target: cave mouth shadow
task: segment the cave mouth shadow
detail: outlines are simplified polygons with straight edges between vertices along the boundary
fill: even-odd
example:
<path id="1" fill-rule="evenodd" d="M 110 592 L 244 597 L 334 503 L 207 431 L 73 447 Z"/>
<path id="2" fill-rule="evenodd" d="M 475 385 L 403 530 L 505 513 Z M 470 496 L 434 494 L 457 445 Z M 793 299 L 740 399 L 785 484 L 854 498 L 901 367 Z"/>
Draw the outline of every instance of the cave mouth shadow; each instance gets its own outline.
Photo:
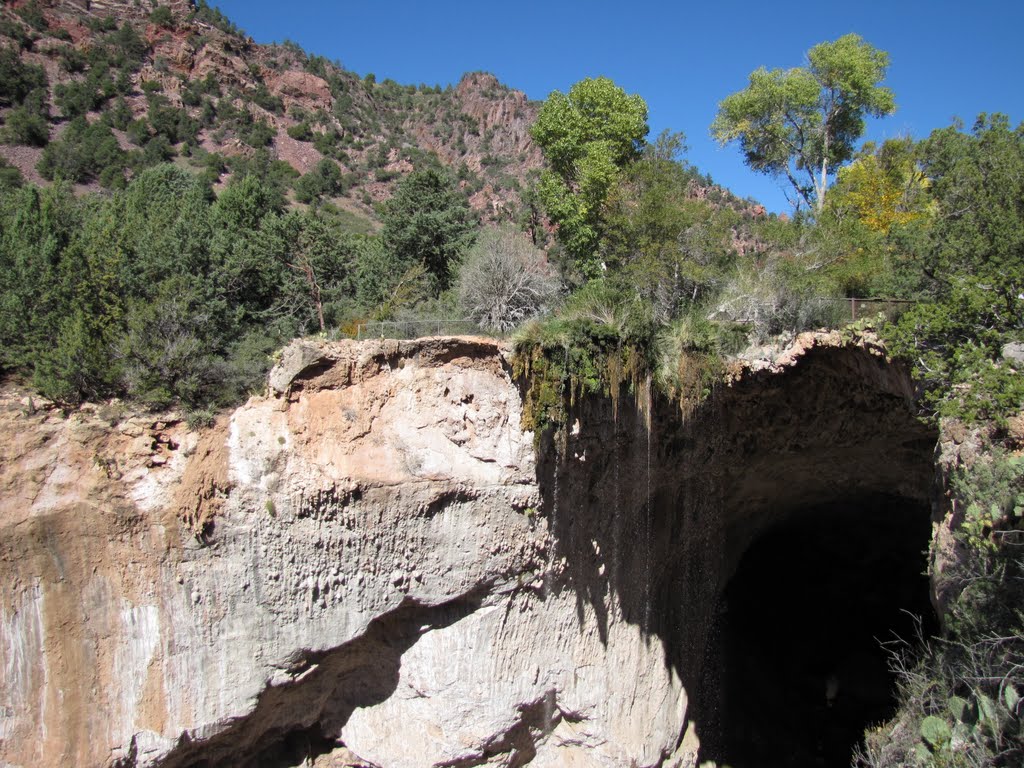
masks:
<path id="1" fill-rule="evenodd" d="M 894 643 L 915 644 L 938 631 L 937 620 L 929 598 L 926 553 L 931 533 L 929 509 L 925 502 L 878 495 L 790 511 L 748 546 L 720 598 L 709 638 L 694 720 L 701 740 L 700 758 L 736 768 L 848 766 L 865 729 L 895 715 L 897 685 L 890 665 Z"/>

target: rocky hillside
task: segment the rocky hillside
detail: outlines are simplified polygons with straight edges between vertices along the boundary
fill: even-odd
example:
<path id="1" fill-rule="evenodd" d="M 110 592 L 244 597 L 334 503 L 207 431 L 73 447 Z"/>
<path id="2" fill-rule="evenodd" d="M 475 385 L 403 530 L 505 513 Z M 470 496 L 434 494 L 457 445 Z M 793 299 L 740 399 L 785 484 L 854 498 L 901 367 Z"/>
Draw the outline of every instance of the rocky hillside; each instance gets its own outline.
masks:
<path id="1" fill-rule="evenodd" d="M 524 204 L 524 194 L 543 161 L 528 132 L 539 106 L 486 72 L 467 73 L 456 86 L 408 85 L 359 76 L 293 43 L 258 45 L 213 7 L 188 0 L 15 0 L 0 7 L 0 70 L 7 85 L 0 89 L 0 164 L 12 165 L 27 179 L 40 185 L 58 177 L 75 182 L 83 190 L 120 187 L 140 169 L 166 160 L 188 165 L 217 186 L 239 173 L 257 173 L 298 203 L 323 202 L 373 220 L 375 203 L 390 197 L 396 181 L 416 166 L 435 157 L 455 174 L 472 207 L 486 220 L 516 219 L 538 221 L 536 209 Z M 694 172 L 688 196 L 734 209 L 748 220 L 766 215 L 763 207 L 741 200 Z M 741 232 L 732 244 L 742 251 L 758 248 Z"/>
<path id="2" fill-rule="evenodd" d="M 507 217 L 519 206 L 524 183 L 542 161 L 528 134 L 537 106 L 485 73 L 466 74 L 457 86 L 406 85 L 360 77 L 293 44 L 257 45 L 216 10 L 184 0 L 156 4 L 126 0 L 18 0 L 0 8 L 0 44 L 5 50 L 5 78 L 12 84 L 0 98 L 5 125 L 0 155 L 37 184 L 58 175 L 86 185 L 119 186 L 135 168 L 176 158 L 222 182 L 234 171 L 259 171 L 296 187 L 295 197 L 304 198 L 299 174 L 318 174 L 324 160 L 337 166 L 336 185 L 325 194 L 343 207 L 369 214 L 371 204 L 389 196 L 393 182 L 431 152 L 456 174 L 472 205 L 489 219 Z M 81 152 L 106 157 L 74 163 L 71 132 Z M 87 135 L 74 119 L 83 117 L 93 131 Z M 104 141 L 104 127 L 117 142 Z"/>

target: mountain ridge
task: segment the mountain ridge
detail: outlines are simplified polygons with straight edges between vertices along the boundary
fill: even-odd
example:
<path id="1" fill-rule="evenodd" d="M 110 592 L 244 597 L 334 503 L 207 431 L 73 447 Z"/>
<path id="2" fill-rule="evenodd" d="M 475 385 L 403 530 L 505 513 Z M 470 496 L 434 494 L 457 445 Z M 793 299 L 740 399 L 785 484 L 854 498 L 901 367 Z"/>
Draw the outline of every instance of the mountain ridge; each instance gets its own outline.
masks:
<path id="1" fill-rule="evenodd" d="M 513 221 L 536 233 L 547 224 L 530 188 L 544 162 L 529 133 L 540 106 L 487 72 L 467 71 L 456 85 L 410 85 L 358 75 L 291 42 L 256 43 L 215 8 L 189 0 L 161 3 L 130 0 L 18 0 L 0 7 L 0 47 L 18 51 L 23 65 L 39 67 L 45 74 L 45 92 L 35 108 L 45 121 L 34 141 L 16 140 L 13 128 L 4 130 L 0 158 L 16 167 L 27 180 L 42 185 L 61 170 L 48 169 L 46 145 L 63 140 L 76 117 L 107 126 L 117 144 L 111 172 L 82 173 L 75 181 L 80 192 L 120 186 L 146 166 L 165 161 L 191 165 L 218 189 L 232 176 L 252 172 L 275 178 L 297 203 L 319 203 L 323 198 L 374 225 L 377 204 L 391 197 L 396 182 L 418 165 L 438 162 L 453 174 L 471 206 L 484 222 Z M 765 216 L 764 207 L 741 200 L 693 170 L 692 197 L 726 205 L 753 217 Z M 134 59 L 115 49 L 134 34 L 140 49 Z M 0 101 L 0 114 L 8 124 L 13 113 L 30 107 L 13 101 L 5 110 Z M 336 180 L 326 184 L 317 176 L 325 173 Z"/>

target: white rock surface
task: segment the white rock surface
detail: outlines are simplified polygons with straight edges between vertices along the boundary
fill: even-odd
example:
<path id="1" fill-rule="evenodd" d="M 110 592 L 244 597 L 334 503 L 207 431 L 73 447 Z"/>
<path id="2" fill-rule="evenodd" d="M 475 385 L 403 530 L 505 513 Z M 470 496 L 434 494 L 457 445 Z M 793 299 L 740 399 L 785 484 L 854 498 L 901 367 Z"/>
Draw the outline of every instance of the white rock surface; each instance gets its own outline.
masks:
<path id="1" fill-rule="evenodd" d="M 77 443 L 68 422 L 45 424 L 57 437 L 23 449 L 21 472 L 9 467 L 2 513 L 7 545 L 0 555 L 8 585 L 0 605 L 1 690 L 0 761 L 9 766 L 136 765 L 243 764 L 243 755 L 266 749 L 265 734 L 315 727 L 374 764 L 391 767 L 507 761 L 513 754 L 542 766 L 658 765 L 675 747 L 686 711 L 686 692 L 665 661 L 665 648 L 633 625 L 617 621 L 613 603 L 595 610 L 546 572 L 552 563 L 547 523 L 532 512 L 541 507 L 532 434 L 520 430 L 520 399 L 500 349 L 488 341 L 456 340 L 292 348 L 272 376 L 274 396 L 253 399 L 200 444 L 179 425 L 149 425 Z M 174 514 L 178 503 L 194 511 L 196 495 L 218 502 L 217 514 L 193 516 L 194 537 Z M 19 495 L 46 498 L 29 533 Z M 128 450 L 112 482 L 100 457 Z M 24 473 L 37 465 L 51 466 L 40 489 Z M 17 557 L 18 546 L 35 548 L 28 558 Z"/>

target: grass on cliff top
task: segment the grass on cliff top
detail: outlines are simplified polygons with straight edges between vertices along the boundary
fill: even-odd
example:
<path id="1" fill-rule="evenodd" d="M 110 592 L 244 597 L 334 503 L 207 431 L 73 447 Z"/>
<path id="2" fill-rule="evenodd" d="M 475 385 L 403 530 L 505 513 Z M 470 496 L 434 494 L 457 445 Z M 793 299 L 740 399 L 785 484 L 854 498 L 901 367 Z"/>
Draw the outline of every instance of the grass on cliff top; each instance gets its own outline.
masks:
<path id="1" fill-rule="evenodd" d="M 679 402 L 683 412 L 689 412 L 709 396 L 716 382 L 722 380 L 725 356 L 741 349 L 748 339 L 743 326 L 707 320 L 705 310 L 696 307 L 681 317 L 662 326 L 655 322 L 649 304 L 603 280 L 594 280 L 575 293 L 555 315 L 528 323 L 515 336 L 514 374 L 526 382 L 523 426 L 533 431 L 566 425 L 568 412 L 582 396 L 598 394 L 609 396 L 617 409 L 623 387 L 635 397 L 653 385 L 666 396 Z"/>

